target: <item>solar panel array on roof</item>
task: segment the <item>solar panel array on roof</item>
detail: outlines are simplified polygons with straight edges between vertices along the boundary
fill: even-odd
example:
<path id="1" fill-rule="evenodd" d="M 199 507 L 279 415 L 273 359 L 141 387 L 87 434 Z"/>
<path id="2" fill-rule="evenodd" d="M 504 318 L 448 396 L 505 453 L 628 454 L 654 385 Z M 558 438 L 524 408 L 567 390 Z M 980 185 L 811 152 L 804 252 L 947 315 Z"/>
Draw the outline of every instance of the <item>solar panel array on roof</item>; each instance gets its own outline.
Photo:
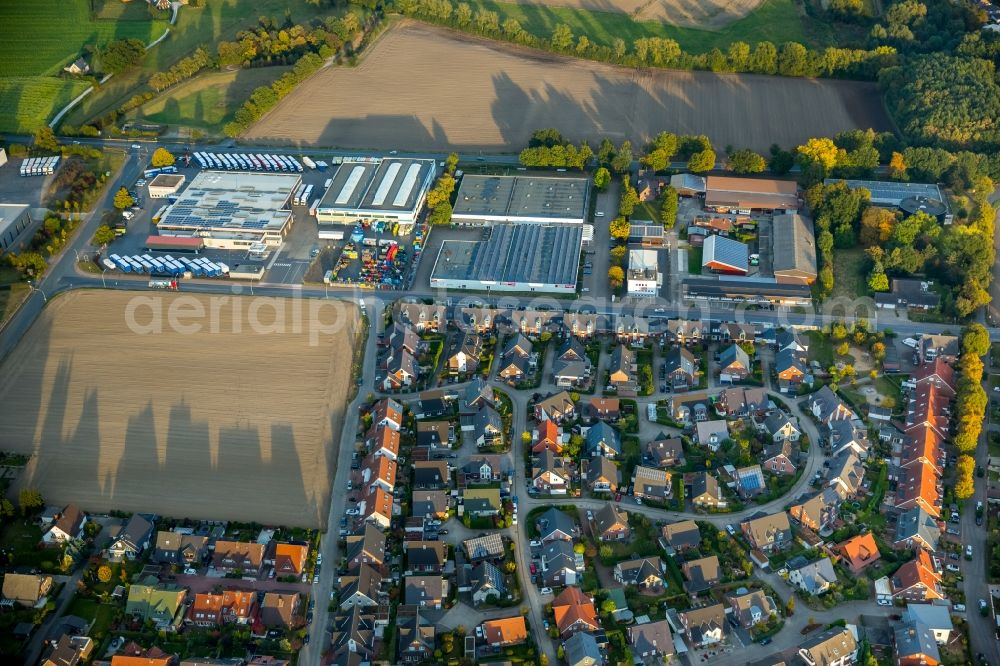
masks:
<path id="1" fill-rule="evenodd" d="M 878 205 L 884 205 L 897 206 L 904 200 L 911 197 L 923 197 L 943 202 L 943 196 L 938 185 L 906 182 L 896 182 L 865 180 L 826 179 L 824 184 L 830 184 L 838 182 L 844 182 L 851 188 L 866 188 L 871 194 L 871 203 Z"/>
<path id="2" fill-rule="evenodd" d="M 716 235 L 710 235 L 705 239 L 703 255 L 703 266 L 707 266 L 712 262 L 743 271 L 748 271 L 748 250 L 747 245 L 728 238 Z"/>

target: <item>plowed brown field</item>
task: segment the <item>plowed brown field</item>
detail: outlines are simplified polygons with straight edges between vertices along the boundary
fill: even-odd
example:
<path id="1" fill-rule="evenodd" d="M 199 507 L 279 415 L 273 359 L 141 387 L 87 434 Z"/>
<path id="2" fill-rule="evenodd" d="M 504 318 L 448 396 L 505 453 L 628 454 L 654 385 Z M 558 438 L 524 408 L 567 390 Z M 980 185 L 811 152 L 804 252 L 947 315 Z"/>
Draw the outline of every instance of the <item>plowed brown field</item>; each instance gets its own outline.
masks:
<path id="1" fill-rule="evenodd" d="M 386 33 L 356 68 L 332 67 L 319 71 L 247 132 L 247 140 L 321 147 L 411 150 L 520 150 L 536 128 L 556 127 L 572 140 L 628 139 L 641 144 L 662 130 L 688 134 L 707 134 L 715 145 L 767 149 L 773 142 L 789 149 L 813 136 L 829 136 L 853 128 L 889 129 L 876 85 L 857 82 L 657 70 L 633 70 L 557 56 L 471 37 L 414 22 L 404 22 Z"/>
<path id="2" fill-rule="evenodd" d="M 0 447 L 34 454 L 18 485 L 38 487 L 50 504 L 76 503 L 88 511 L 127 510 L 190 518 L 251 521 L 309 527 L 325 526 L 351 365 L 351 351 L 358 321 L 354 306 L 343 305 L 343 326 L 338 333 L 317 336 L 318 344 L 311 345 L 308 322 L 297 332 L 293 321 L 305 319 L 311 305 L 302 302 L 303 317 L 296 317 L 292 300 L 176 294 L 113 292 L 73 292 L 54 299 L 0 369 Z M 139 334 L 128 325 L 127 308 L 149 297 L 163 309 L 163 333 Z M 200 323 L 202 332 L 188 334 L 167 324 L 171 308 L 182 314 L 181 325 Z M 140 324 L 152 323 L 151 310 L 142 305 L 133 319 Z M 323 310 L 323 322 L 334 321 L 333 307 Z M 206 316 L 191 316 L 201 308 Z"/>

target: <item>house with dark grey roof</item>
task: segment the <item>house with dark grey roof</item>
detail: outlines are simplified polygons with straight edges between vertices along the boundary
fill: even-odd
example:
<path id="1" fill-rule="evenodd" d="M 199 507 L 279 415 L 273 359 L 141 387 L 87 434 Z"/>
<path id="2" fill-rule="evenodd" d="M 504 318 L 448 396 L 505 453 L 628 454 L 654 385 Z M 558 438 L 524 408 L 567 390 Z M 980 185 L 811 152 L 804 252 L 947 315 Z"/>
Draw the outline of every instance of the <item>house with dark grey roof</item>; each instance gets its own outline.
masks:
<path id="1" fill-rule="evenodd" d="M 644 459 L 655 467 L 664 468 L 684 465 L 684 458 L 683 443 L 680 437 L 663 438 L 662 433 L 659 438 L 647 443 L 644 448 Z"/>
<path id="2" fill-rule="evenodd" d="M 786 563 L 789 573 L 789 583 L 796 586 L 804 593 L 810 595 L 822 595 L 838 582 L 836 572 L 830 559 L 824 557 L 809 563 L 800 556 Z"/>
<path id="3" fill-rule="evenodd" d="M 409 541 L 403 543 L 406 554 L 406 562 L 408 570 L 423 573 L 442 573 L 447 563 L 447 544 L 440 541 Z"/>
<path id="4" fill-rule="evenodd" d="M 484 404 L 473 414 L 464 414 L 460 417 L 464 440 L 473 442 L 477 447 L 482 448 L 486 447 L 499 446 L 503 444 L 503 425 L 501 416 L 492 405 Z"/>
<path id="5" fill-rule="evenodd" d="M 684 479 L 686 494 L 694 506 L 704 508 L 724 508 L 729 505 L 715 476 L 706 471 L 686 474 Z"/>
<path id="6" fill-rule="evenodd" d="M 612 458 L 620 456 L 622 451 L 620 438 L 617 432 L 608 424 L 602 421 L 598 421 L 588 429 L 585 438 L 585 450 L 588 456 L 604 456 Z"/>
<path id="7" fill-rule="evenodd" d="M 701 542 L 701 534 L 698 525 L 692 520 L 685 520 L 674 523 L 670 523 L 662 527 L 662 537 L 670 548 L 677 552 L 682 552 L 698 547 Z"/>
<path id="8" fill-rule="evenodd" d="M 736 383 L 745 380 L 753 371 L 752 364 L 749 354 L 741 347 L 737 344 L 732 344 L 723 350 L 719 356 L 720 382 L 725 383 Z"/>
<path id="9" fill-rule="evenodd" d="M 539 539 L 544 543 L 555 540 L 572 541 L 579 536 L 580 531 L 573 518 L 564 512 L 555 507 L 549 507 L 536 518 L 536 524 L 539 534 Z"/>
<path id="10" fill-rule="evenodd" d="M 421 342 L 419 337 L 413 329 L 399 322 L 395 322 L 390 329 L 386 338 L 391 349 L 398 350 L 405 350 L 413 355 L 417 355 L 421 349 Z"/>
<path id="11" fill-rule="evenodd" d="M 564 649 L 564 658 L 569 666 L 602 666 L 606 663 L 599 644 L 592 634 L 581 631 L 570 636 L 563 645 Z"/>
<path id="12" fill-rule="evenodd" d="M 488 533 L 483 536 L 469 539 L 463 541 L 462 546 L 465 551 L 467 559 L 474 564 L 484 561 L 495 561 L 504 557 L 506 553 L 504 546 L 503 538 L 500 533 L 495 532 L 493 533 Z"/>
<path id="13" fill-rule="evenodd" d="M 140 514 L 134 514 L 116 533 L 111 544 L 108 548 L 109 557 L 113 560 L 120 560 L 124 558 L 132 560 L 140 556 L 150 544 L 153 532 L 153 524 Z"/>
<path id="14" fill-rule="evenodd" d="M 569 336 L 559 349 L 558 355 L 553 362 L 553 377 L 556 385 L 562 387 L 578 386 L 584 384 L 589 380 L 593 370 L 591 362 L 587 355 L 584 347 L 577 338 Z"/>
<path id="15" fill-rule="evenodd" d="M 617 563 L 613 571 L 614 579 L 625 586 L 636 586 L 646 590 L 661 589 L 664 585 L 663 573 L 665 566 L 658 556 L 656 557 L 646 557 Z"/>
<path id="16" fill-rule="evenodd" d="M 504 575 L 499 568 L 489 562 L 482 562 L 472 570 L 470 578 L 471 584 L 471 595 L 475 606 L 488 602 L 495 602 L 507 597 L 509 593 Z"/>
<path id="17" fill-rule="evenodd" d="M 576 584 L 578 575 L 577 556 L 572 542 L 560 540 L 551 540 L 544 545 L 541 554 L 541 574 L 546 586 L 558 587 Z"/>
<path id="18" fill-rule="evenodd" d="M 664 363 L 664 371 L 666 379 L 674 390 L 685 390 L 696 385 L 699 369 L 697 357 L 685 347 L 675 346 L 667 352 Z"/>
<path id="19" fill-rule="evenodd" d="M 901 548 L 921 548 L 936 552 L 941 535 L 941 529 L 936 519 L 918 505 L 913 508 L 900 513 L 897 520 L 894 545 Z"/>
<path id="20" fill-rule="evenodd" d="M 649 664 L 669 663 L 668 660 L 674 655 L 675 651 L 671 630 L 667 620 L 661 620 L 654 622 L 648 622 L 644 624 L 633 625 L 628 628 L 628 641 L 634 656 Z"/>

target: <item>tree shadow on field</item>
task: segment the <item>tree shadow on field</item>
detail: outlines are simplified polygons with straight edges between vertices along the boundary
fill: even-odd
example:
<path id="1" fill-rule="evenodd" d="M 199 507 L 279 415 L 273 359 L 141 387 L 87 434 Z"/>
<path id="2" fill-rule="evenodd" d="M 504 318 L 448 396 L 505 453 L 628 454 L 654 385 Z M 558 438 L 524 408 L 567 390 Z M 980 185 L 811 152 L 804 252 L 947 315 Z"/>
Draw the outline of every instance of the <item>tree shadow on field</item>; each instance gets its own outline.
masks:
<path id="1" fill-rule="evenodd" d="M 576 142 L 588 140 L 593 147 L 605 137 L 617 143 L 628 138 L 636 152 L 660 131 L 707 135 L 718 148 L 728 145 L 764 151 L 773 143 L 794 146 L 817 134 L 828 134 L 858 127 L 885 127 L 885 115 L 873 107 L 869 84 L 756 75 L 647 69 L 614 68 L 591 62 L 592 72 L 579 72 L 580 62 L 570 62 L 565 69 L 567 85 L 555 77 L 526 87 L 504 72 L 493 76 L 494 99 L 490 109 L 506 145 L 523 148 L 536 128 L 557 127 L 567 139 Z M 814 112 L 816 98 L 830 101 L 833 116 L 815 117 L 800 106 L 812 104 Z M 834 127 L 823 125 L 835 119 Z"/>
<path id="2" fill-rule="evenodd" d="M 435 118 L 433 124 L 434 132 L 433 136 L 415 115 L 363 115 L 351 118 L 344 117 L 331 119 L 320 133 L 316 141 L 307 140 L 302 143 L 351 149 L 385 149 L 390 147 L 400 150 L 418 151 L 433 149 L 442 150 L 451 145 L 444 128 Z M 372 127 L 386 128 L 381 137 L 368 139 Z"/>

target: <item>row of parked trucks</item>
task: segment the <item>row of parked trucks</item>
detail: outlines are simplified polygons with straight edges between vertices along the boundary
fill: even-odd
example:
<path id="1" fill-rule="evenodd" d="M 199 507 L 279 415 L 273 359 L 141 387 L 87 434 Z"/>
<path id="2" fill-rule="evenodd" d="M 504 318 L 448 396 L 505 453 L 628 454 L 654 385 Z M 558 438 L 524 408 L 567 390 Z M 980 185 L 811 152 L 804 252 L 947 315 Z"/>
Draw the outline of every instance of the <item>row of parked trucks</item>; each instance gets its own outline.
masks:
<path id="1" fill-rule="evenodd" d="M 60 156 L 52 156 L 50 157 L 28 158 L 23 161 L 20 167 L 20 177 L 34 176 L 49 175 L 53 174 L 60 160 Z"/>
<path id="2" fill-rule="evenodd" d="M 204 169 L 238 170 L 245 171 L 296 172 L 301 173 L 304 169 L 296 158 L 284 155 L 195 152 L 193 156 L 195 161 Z"/>
<path id="3" fill-rule="evenodd" d="M 214 262 L 202 257 L 191 258 L 183 257 L 175 258 L 169 255 L 155 257 L 149 254 L 141 255 L 122 256 L 113 254 L 101 260 L 104 267 L 110 270 L 118 270 L 126 273 L 149 274 L 155 276 L 170 276 L 175 277 L 189 274 L 193 277 L 223 277 L 229 275 L 229 268 L 226 264 L 219 262 Z"/>

